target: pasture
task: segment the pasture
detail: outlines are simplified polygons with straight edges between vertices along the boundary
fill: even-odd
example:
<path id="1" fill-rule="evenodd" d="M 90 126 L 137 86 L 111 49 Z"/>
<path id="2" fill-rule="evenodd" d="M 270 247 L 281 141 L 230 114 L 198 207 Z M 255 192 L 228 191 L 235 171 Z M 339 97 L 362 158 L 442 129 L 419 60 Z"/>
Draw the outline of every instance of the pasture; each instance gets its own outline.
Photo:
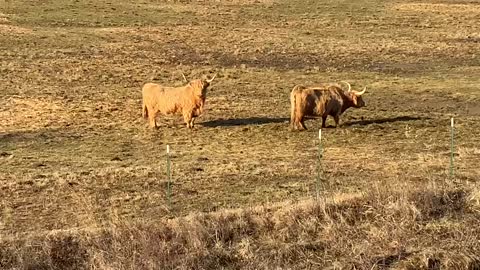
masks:
<path id="1" fill-rule="evenodd" d="M 81 269 L 199 269 L 320 268 L 355 269 L 435 269 L 439 266 L 478 269 L 480 262 L 479 224 L 480 192 L 478 185 L 480 170 L 480 4 L 472 0 L 395 0 L 324 1 L 274 0 L 191 1 L 65 0 L 54 1 L 0 0 L 0 265 L 7 269 Z M 289 128 L 289 91 L 297 84 L 313 85 L 317 83 L 346 80 L 357 90 L 367 87 L 365 108 L 351 108 L 340 117 L 340 127 L 323 129 L 323 175 L 329 183 L 328 195 L 331 201 L 319 206 L 311 202 L 315 192 L 319 119 L 306 120 L 308 131 L 292 132 Z M 205 113 L 197 119 L 194 131 L 187 130 L 180 116 L 158 117 L 160 128 L 152 131 L 141 115 L 141 86 L 149 81 L 178 87 L 183 84 L 182 71 L 189 80 L 218 73 L 207 94 Z M 172 206 L 167 206 L 166 145 L 172 150 Z M 455 177 L 450 179 L 450 118 L 455 116 Z M 130 248 L 126 251 L 98 240 L 104 231 L 117 230 L 111 238 Z M 146 239 L 162 239 L 170 249 L 174 245 L 183 252 L 171 251 L 160 260 L 155 241 Z M 198 248 L 191 233 L 208 227 L 199 242 L 214 243 Z M 53 243 L 77 249 L 56 258 Z M 168 238 L 159 226 L 174 223 L 179 232 Z M 254 231 L 245 230 L 245 216 L 252 216 Z M 216 233 L 223 228 L 236 228 L 224 239 Z M 84 245 L 90 247 L 72 260 L 67 259 Z M 258 221 L 273 215 L 272 226 Z"/>

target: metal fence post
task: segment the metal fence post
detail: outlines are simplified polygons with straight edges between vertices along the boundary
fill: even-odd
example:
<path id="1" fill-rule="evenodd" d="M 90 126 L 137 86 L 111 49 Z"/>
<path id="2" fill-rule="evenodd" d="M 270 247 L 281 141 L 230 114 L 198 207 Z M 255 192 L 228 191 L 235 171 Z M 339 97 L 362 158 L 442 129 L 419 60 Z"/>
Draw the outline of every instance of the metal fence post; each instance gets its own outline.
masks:
<path id="1" fill-rule="evenodd" d="M 455 150 L 454 141 L 454 119 L 452 116 L 451 121 L 451 145 L 450 166 L 450 179 L 453 179 L 454 175 L 454 154 Z"/>
<path id="2" fill-rule="evenodd" d="M 167 170 L 167 196 L 168 206 L 171 207 L 171 177 L 170 158 L 170 148 L 168 144 L 167 146 L 166 152 Z"/>
<path id="3" fill-rule="evenodd" d="M 318 200 L 320 196 L 321 183 L 322 179 L 322 169 L 321 165 L 322 153 L 322 142 L 321 137 L 322 139 L 321 129 L 319 129 L 318 138 L 319 138 L 318 149 L 317 171 L 316 192 L 316 199 Z"/>

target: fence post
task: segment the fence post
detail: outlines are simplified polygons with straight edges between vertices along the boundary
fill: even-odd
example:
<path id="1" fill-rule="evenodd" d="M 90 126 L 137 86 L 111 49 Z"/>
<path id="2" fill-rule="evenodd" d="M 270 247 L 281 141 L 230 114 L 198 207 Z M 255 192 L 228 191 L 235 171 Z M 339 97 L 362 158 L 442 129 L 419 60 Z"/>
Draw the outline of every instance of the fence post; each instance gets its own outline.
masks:
<path id="1" fill-rule="evenodd" d="M 170 148 L 168 144 L 167 146 L 166 152 L 167 170 L 167 199 L 169 208 L 171 208 L 171 177 L 170 158 Z"/>
<path id="2" fill-rule="evenodd" d="M 320 196 L 321 182 L 322 170 L 321 166 L 322 152 L 322 148 L 321 131 L 322 131 L 320 127 L 318 135 L 319 140 L 318 147 L 318 153 L 317 168 L 317 172 L 316 191 L 316 199 L 318 200 Z"/>
<path id="3" fill-rule="evenodd" d="M 454 143 L 454 119 L 452 116 L 451 121 L 451 144 L 450 148 L 451 152 L 450 159 L 450 179 L 453 179 L 454 175 L 454 154 L 455 150 Z"/>

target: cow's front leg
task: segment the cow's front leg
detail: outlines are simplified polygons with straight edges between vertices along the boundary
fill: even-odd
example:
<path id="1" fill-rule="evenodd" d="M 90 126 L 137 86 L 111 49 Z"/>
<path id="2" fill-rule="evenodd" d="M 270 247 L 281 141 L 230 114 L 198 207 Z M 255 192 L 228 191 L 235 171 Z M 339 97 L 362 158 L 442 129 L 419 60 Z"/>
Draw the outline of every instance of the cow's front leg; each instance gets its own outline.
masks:
<path id="1" fill-rule="evenodd" d="M 194 126 L 195 119 L 193 116 L 192 119 L 190 121 L 190 127 L 193 128 Z"/>
<path id="2" fill-rule="evenodd" d="M 187 128 L 193 128 L 193 122 L 192 111 L 185 111 L 183 114 L 185 124 L 186 122 Z"/>
<path id="3" fill-rule="evenodd" d="M 334 116 L 335 126 L 335 127 L 339 127 L 339 115 L 338 114 Z"/>

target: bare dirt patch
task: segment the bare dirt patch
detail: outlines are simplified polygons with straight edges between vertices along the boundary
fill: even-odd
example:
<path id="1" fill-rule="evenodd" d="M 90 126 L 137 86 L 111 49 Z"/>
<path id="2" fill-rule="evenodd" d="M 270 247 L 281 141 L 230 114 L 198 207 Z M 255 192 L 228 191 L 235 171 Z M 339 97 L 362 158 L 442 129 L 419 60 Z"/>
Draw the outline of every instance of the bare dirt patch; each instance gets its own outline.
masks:
<path id="1" fill-rule="evenodd" d="M 480 6 L 475 4 L 471 2 L 467 3 L 461 3 L 450 1 L 445 1 L 445 3 L 441 3 L 441 0 L 440 3 L 420 3 L 422 2 L 414 3 L 399 3 L 394 5 L 393 8 L 398 11 L 407 12 L 432 13 L 430 14 L 456 15 L 469 16 L 474 17 L 480 15 Z"/>
<path id="2" fill-rule="evenodd" d="M 32 30 L 28 28 L 21 27 L 5 24 L 1 24 L 2 22 L 2 18 L 0 18 L 0 35 L 17 35 L 22 34 L 20 35 L 32 34 Z M 7 22 L 6 18 L 3 22 Z"/>

